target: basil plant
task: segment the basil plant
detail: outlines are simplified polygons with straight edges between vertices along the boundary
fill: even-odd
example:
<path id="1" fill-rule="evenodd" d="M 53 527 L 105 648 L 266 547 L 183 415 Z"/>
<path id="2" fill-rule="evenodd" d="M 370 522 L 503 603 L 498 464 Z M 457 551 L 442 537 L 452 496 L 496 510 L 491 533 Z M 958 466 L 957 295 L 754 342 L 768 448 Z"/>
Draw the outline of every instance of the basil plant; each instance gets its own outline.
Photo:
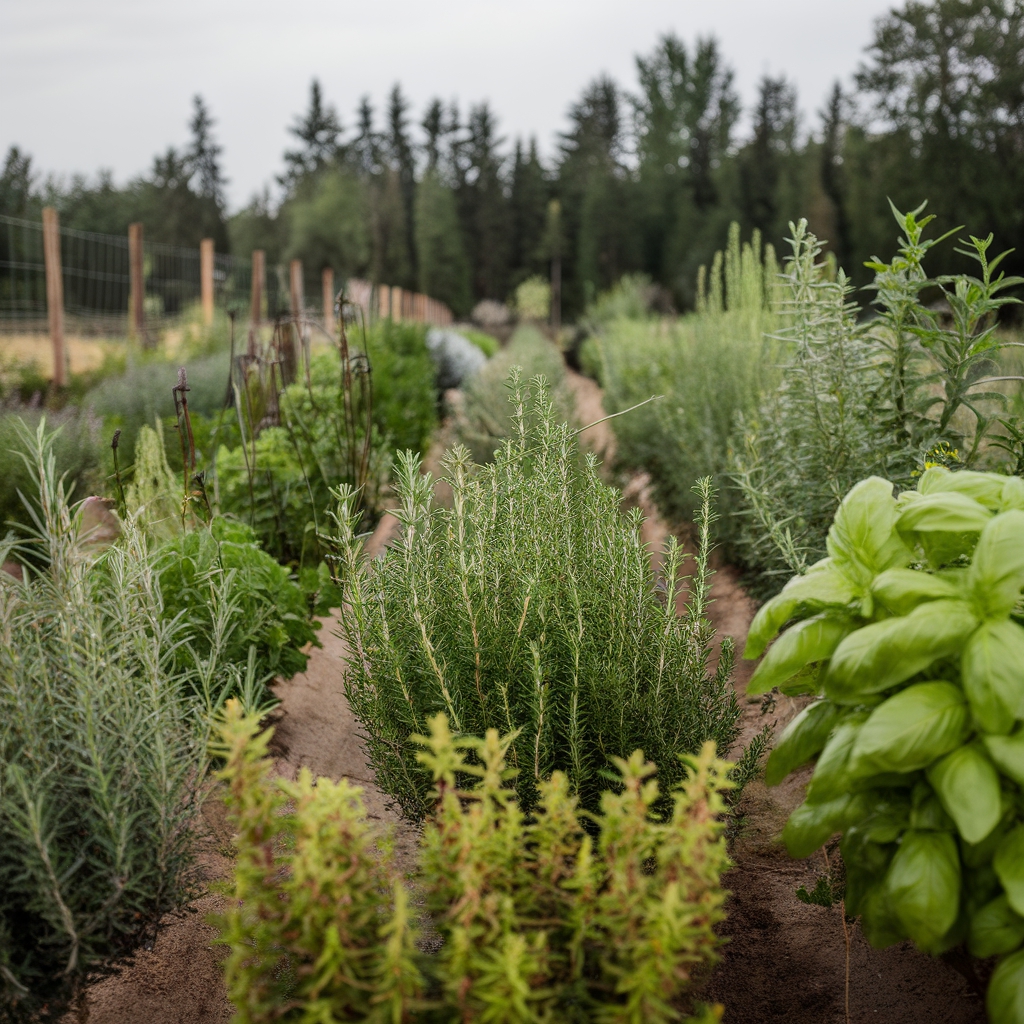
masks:
<path id="1" fill-rule="evenodd" d="M 860 916 L 867 939 L 879 948 L 908 938 L 933 955 L 964 942 L 975 957 L 1000 957 L 987 993 L 990 1018 L 1003 1024 L 1024 1023 L 1024 635 L 1021 589 L 1024 582 L 1024 478 L 935 467 L 924 471 L 916 489 L 895 497 L 892 483 L 874 476 L 857 484 L 842 502 L 828 535 L 828 556 L 791 582 L 759 611 L 751 627 L 745 657 L 764 656 L 751 679 L 750 693 L 814 694 L 817 698 L 788 726 L 768 760 L 765 780 L 773 786 L 802 765 L 817 759 L 804 801 L 789 818 L 782 836 L 792 856 L 806 857 L 839 831 L 847 874 L 846 913 Z"/>

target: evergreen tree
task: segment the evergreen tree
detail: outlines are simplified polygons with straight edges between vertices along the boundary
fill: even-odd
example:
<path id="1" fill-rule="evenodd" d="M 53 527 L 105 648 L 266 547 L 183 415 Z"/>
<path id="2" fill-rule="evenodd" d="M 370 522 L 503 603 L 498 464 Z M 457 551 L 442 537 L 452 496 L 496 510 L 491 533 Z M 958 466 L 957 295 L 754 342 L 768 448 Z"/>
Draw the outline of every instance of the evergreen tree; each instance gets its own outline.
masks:
<path id="1" fill-rule="evenodd" d="M 448 304 L 457 315 L 462 316 L 468 313 L 472 305 L 468 269 L 454 194 L 444 181 L 436 164 L 426 170 L 416 192 L 415 221 L 415 237 L 419 270 L 418 285 L 420 291 Z"/>
<path id="2" fill-rule="evenodd" d="M 831 203 L 833 216 L 832 249 L 840 266 L 849 267 L 852 250 L 850 224 L 848 210 L 849 201 L 848 184 L 844 163 L 845 136 L 848 117 L 847 110 L 849 103 L 838 80 L 829 95 L 826 107 L 821 113 L 822 125 L 822 137 L 820 155 L 820 171 L 822 188 Z"/>
<path id="3" fill-rule="evenodd" d="M 28 209 L 31 195 L 33 178 L 31 167 L 31 156 L 22 152 L 17 146 L 11 145 L 6 155 L 2 171 L 0 171 L 0 213 L 15 216 L 24 216 Z"/>
<path id="4" fill-rule="evenodd" d="M 738 159 L 740 203 L 745 229 L 758 229 L 764 238 L 777 244 L 781 241 L 788 218 L 788 189 L 792 181 L 797 125 L 797 101 L 795 88 L 783 77 L 774 78 L 765 75 L 759 84 L 758 99 L 754 112 L 753 136 L 740 153 Z"/>
<path id="5" fill-rule="evenodd" d="M 364 177 L 369 177 L 380 173 L 382 158 L 382 140 L 374 125 L 374 111 L 368 96 L 363 96 L 358 107 L 356 135 L 348 147 L 348 157 L 357 169 L 358 173 Z"/>
<path id="6" fill-rule="evenodd" d="M 513 159 L 509 199 L 511 232 L 509 257 L 512 283 L 516 284 L 533 275 L 546 273 L 548 256 L 543 244 L 550 188 L 537 153 L 536 138 L 531 138 L 528 149 L 524 151 L 521 140 L 517 140 Z"/>
<path id="7" fill-rule="evenodd" d="M 505 161 L 498 150 L 505 140 L 497 137 L 497 121 L 486 102 L 471 108 L 464 137 L 453 131 L 451 151 L 459 210 L 471 270 L 474 299 L 505 299 L 509 286 L 509 210 L 502 173 Z"/>
<path id="8" fill-rule="evenodd" d="M 286 151 L 284 157 L 286 169 L 285 175 L 280 180 L 292 192 L 306 176 L 316 173 L 336 159 L 340 151 L 339 139 L 342 133 L 342 125 L 333 107 L 324 104 L 320 83 L 315 77 L 311 82 L 309 107 L 305 115 L 297 118 L 287 131 L 301 142 L 301 148 Z"/>
<path id="9" fill-rule="evenodd" d="M 401 233 L 406 251 L 406 276 L 393 282 L 410 288 L 415 279 L 416 261 L 416 248 L 413 235 L 414 209 L 416 186 L 414 149 L 408 133 L 408 116 L 409 102 L 402 94 L 400 87 L 396 82 L 389 97 L 387 146 L 390 166 L 397 179 L 402 201 L 403 213 L 400 227 L 396 226 L 395 230 Z"/>
<path id="10" fill-rule="evenodd" d="M 213 137 L 212 130 L 214 122 L 201 96 L 197 94 L 193 99 L 194 112 L 190 125 L 192 140 L 187 157 L 188 165 L 192 173 L 193 190 L 202 198 L 213 201 L 219 211 L 223 211 L 226 205 L 224 189 L 227 182 L 223 175 L 219 160 L 222 148 Z"/>
<path id="11" fill-rule="evenodd" d="M 578 312 L 602 289 L 609 287 L 624 273 L 636 269 L 639 253 L 631 210 L 631 194 L 627 172 L 623 162 L 625 145 L 619 89 L 610 78 L 603 76 L 589 85 L 580 100 L 570 108 L 571 129 L 561 137 L 558 189 L 562 203 L 562 219 L 566 242 L 563 307 L 568 312 Z"/>

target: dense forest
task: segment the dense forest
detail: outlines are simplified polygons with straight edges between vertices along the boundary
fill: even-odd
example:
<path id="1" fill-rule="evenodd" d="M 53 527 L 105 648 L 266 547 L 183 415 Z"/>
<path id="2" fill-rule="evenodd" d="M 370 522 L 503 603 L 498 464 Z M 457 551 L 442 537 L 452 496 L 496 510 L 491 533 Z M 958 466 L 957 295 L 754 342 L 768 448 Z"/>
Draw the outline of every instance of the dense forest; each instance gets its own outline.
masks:
<path id="1" fill-rule="evenodd" d="M 859 285 L 869 280 L 863 262 L 891 249 L 892 227 L 886 196 L 902 209 L 927 201 L 945 229 L 961 224 L 995 235 L 997 248 L 1017 247 L 1013 270 L 1024 268 L 1024 2 L 1020 0 L 915 0 L 877 20 L 864 60 L 847 88 L 837 82 L 810 124 L 799 116 L 796 90 L 785 77 L 763 77 L 743 135 L 742 110 L 727 57 L 712 37 L 689 44 L 669 34 L 636 60 L 636 82 L 625 85 L 601 75 L 572 104 L 552 159 L 540 159 L 536 142 L 503 138 L 498 116 L 485 101 L 464 110 L 435 99 L 417 116 L 397 83 L 380 112 L 364 96 L 348 129 L 314 79 L 305 113 L 295 118 L 277 185 L 229 217 L 213 116 L 200 96 L 195 97 L 189 148 L 157 154 L 149 172 L 119 188 L 109 174 L 65 180 L 35 174 L 29 155 L 11 146 L 0 179 L 0 213 L 34 216 L 39 206 L 53 203 L 67 226 L 116 234 L 141 219 L 149 239 L 195 246 L 202 236 L 241 256 L 262 247 L 271 261 L 299 257 L 308 265 L 425 291 L 465 314 L 479 298 L 505 299 L 524 278 L 547 273 L 553 256 L 562 260 L 564 314 L 580 313 L 592 296 L 628 272 L 645 272 L 661 287 L 662 301 L 679 309 L 692 306 L 697 269 L 723 244 L 731 220 L 781 247 L 791 219 L 804 215 Z M 935 272 L 963 270 L 951 245 L 935 257 Z"/>

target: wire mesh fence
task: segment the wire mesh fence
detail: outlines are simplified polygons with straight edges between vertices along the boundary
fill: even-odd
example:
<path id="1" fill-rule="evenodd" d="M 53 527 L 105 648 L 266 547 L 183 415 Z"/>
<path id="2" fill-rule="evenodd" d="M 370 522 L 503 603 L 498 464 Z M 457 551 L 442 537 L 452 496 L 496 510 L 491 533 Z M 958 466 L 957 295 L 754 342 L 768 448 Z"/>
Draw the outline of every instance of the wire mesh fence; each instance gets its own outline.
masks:
<path id="1" fill-rule="evenodd" d="M 96 233 L 61 226 L 59 230 L 64 317 L 69 330 L 81 334 L 123 335 L 128 333 L 132 294 L 131 249 L 128 237 Z M 47 296 L 43 222 L 0 214 L 0 333 L 42 333 L 47 331 Z M 157 242 L 142 241 L 143 312 L 147 331 L 171 326 L 201 303 L 202 294 L 202 263 L 200 250 Z M 348 283 L 351 300 L 363 308 L 367 318 L 381 316 L 437 323 L 451 323 L 451 312 L 441 302 L 388 286 L 353 280 Z M 226 254 L 215 254 L 213 264 L 214 306 L 248 317 L 251 307 L 253 283 L 253 259 Z M 260 288 L 260 316 L 269 319 L 290 315 L 294 298 L 289 267 L 278 264 L 266 265 Z M 327 319 L 319 275 L 299 267 L 301 315 Z"/>

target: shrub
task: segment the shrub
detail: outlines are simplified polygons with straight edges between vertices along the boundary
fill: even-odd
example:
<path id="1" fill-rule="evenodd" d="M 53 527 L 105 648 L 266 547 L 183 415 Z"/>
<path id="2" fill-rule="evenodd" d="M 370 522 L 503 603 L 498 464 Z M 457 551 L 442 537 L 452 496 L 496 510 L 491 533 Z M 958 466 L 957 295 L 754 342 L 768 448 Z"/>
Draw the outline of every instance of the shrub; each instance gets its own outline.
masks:
<path id="1" fill-rule="evenodd" d="M 932 218 L 918 218 L 921 210 L 902 215 L 893 209 L 903 234 L 897 254 L 889 264 L 874 260 L 877 318 L 861 321 L 846 276 L 820 257 L 822 247 L 803 221 L 793 227 L 793 254 L 786 264 L 780 340 L 786 355 L 780 388 L 767 392 L 760 411 L 748 421 L 745 442 L 736 445 L 735 474 L 744 496 L 746 526 L 736 541 L 743 562 L 769 578 L 805 569 L 825 554 L 825 535 L 841 498 L 858 479 L 877 473 L 904 487 L 911 486 L 924 461 L 946 461 L 969 468 L 1000 463 L 1002 457 L 987 441 L 1005 396 L 992 388 L 993 359 L 1000 346 L 994 316 L 1010 299 L 1000 293 L 1022 281 L 994 273 L 1002 257 L 989 261 L 990 239 L 971 238 L 960 251 L 975 261 L 979 274 L 930 279 L 922 266 L 926 254 L 939 240 L 923 240 L 923 230 Z M 925 305 L 928 289 L 939 291 L 942 306 Z"/>
<path id="2" fill-rule="evenodd" d="M 209 527 L 196 528 L 164 544 L 155 554 L 155 568 L 164 602 L 164 615 L 180 619 L 188 631 L 188 647 L 180 652 L 177 660 L 183 667 L 196 657 L 205 661 L 213 649 L 220 649 L 223 660 L 241 665 L 253 648 L 255 664 L 261 682 L 275 675 L 289 677 L 305 669 L 309 657 L 302 649 L 316 639 L 316 625 L 311 619 L 312 610 L 326 612 L 326 607 L 312 608 L 307 594 L 271 556 L 260 549 L 253 531 L 246 525 L 217 517 Z"/>
<path id="3" fill-rule="evenodd" d="M 191 822 L 197 812 L 205 762 L 205 723 L 226 672 L 216 637 L 201 661 L 181 670 L 177 656 L 188 636 L 183 622 L 167 615 L 143 534 L 128 519 L 121 539 L 98 560 L 80 543 L 81 515 L 68 502 L 51 442 L 41 425 L 27 443 L 38 490 L 33 560 L 46 568 L 27 568 L 23 583 L 0 571 L 0 877 L 0 1015 L 6 1020 L 56 1020 L 84 982 L 152 933 L 159 917 L 188 896 L 192 857 Z M 0 562 L 10 553 L 10 541 L 0 552 Z"/>
<path id="4" fill-rule="evenodd" d="M 360 789 L 346 781 L 314 780 L 305 768 L 295 783 L 274 776 L 267 750 L 269 731 L 257 736 L 258 720 L 229 705 L 219 750 L 227 759 L 223 777 L 238 850 L 228 910 L 220 920 L 221 941 L 231 947 L 226 966 L 228 992 L 242 1024 L 292 1019 L 395 1021 L 627 1022 L 649 1024 L 683 1020 L 681 1005 L 694 976 L 715 958 L 714 925 L 724 918 L 720 873 L 728 864 L 720 822 L 726 765 L 716 760 L 711 742 L 690 762 L 688 776 L 668 793 L 672 811 L 666 819 L 651 814 L 659 789 L 641 752 L 617 761 L 619 789 L 603 793 L 597 816 L 583 816 L 562 772 L 540 783 L 537 814 L 527 819 L 513 790 L 504 786 L 512 737 L 489 730 L 485 739 L 453 739 L 443 714 L 432 718 L 419 757 L 433 781 L 434 813 L 425 825 L 415 881 L 431 915 L 433 955 L 422 952 L 410 892 L 366 820 Z M 699 1019 L 709 1024 L 722 1016 L 720 1007 L 704 1010 Z"/>
<path id="5" fill-rule="evenodd" d="M 606 412 L 617 413 L 657 394 L 666 397 L 613 421 L 619 465 L 649 472 L 660 508 L 673 519 L 690 519 L 697 511 L 692 486 L 703 475 L 725 482 L 721 503 L 724 516 L 721 536 L 728 545 L 735 533 L 739 495 L 729 479 L 729 451 L 744 416 L 756 410 L 761 391 L 774 385 L 772 345 L 764 336 L 775 328 L 774 295 L 775 259 L 770 246 L 761 256 L 759 236 L 741 247 L 738 226 L 733 225 L 726 255 L 716 254 L 708 288 L 702 275 L 697 312 L 673 321 L 649 318 L 638 301 L 606 301 L 595 336 L 585 344 L 581 357 L 585 368 L 602 382 Z"/>
<path id="6" fill-rule="evenodd" d="M 442 710 L 460 733 L 479 734 L 492 727 L 516 734 L 509 753 L 518 774 L 515 787 L 526 809 L 536 804 L 538 783 L 556 770 L 564 770 L 586 809 L 596 809 L 607 759 L 642 747 L 657 766 L 667 793 L 680 777 L 679 753 L 697 751 L 708 738 L 726 750 L 735 736 L 738 708 L 729 681 L 733 647 L 726 637 L 715 673 L 707 668 L 714 630 L 706 619 L 711 486 L 702 484 L 701 545 L 686 614 L 675 615 L 683 553 L 673 538 L 665 552 L 664 593 L 658 598 L 649 554 L 640 538 L 640 514 L 621 515 L 618 492 L 601 483 L 594 457 L 580 458 L 574 431 L 557 421 L 541 381 L 526 389 L 515 371 L 509 384 L 515 400 L 514 432 L 487 467 L 474 468 L 464 447 L 447 454 L 444 464 L 454 506 L 431 511 L 432 484 L 411 452 L 400 456 L 396 484 L 403 537 L 379 559 L 364 561 L 347 494 L 341 493 L 338 569 L 346 592 L 341 625 L 351 653 L 345 691 L 367 734 L 368 751 L 380 785 L 411 815 L 420 816 L 429 808 L 430 779 L 408 747 L 409 735 L 423 732 L 429 717 Z"/>
<path id="7" fill-rule="evenodd" d="M 1017 477 L 932 467 L 921 476 L 917 488 L 894 499 L 892 482 L 874 476 L 856 485 L 842 501 L 827 537 L 828 557 L 794 580 L 759 610 L 750 630 L 745 656 L 756 657 L 787 620 L 796 620 L 770 648 L 754 674 L 748 692 L 814 693 L 819 697 L 791 723 L 768 760 L 767 781 L 773 785 L 807 761 L 817 760 L 804 803 L 791 816 L 782 835 L 792 855 L 806 857 L 839 830 L 846 871 L 846 913 L 860 916 L 866 936 L 876 947 L 907 939 L 935 955 L 964 942 L 976 957 L 1001 957 L 987 993 L 990 1019 L 1001 1024 L 1024 1022 L 1024 815 L 1019 794 L 1024 781 L 1024 640 L 1020 600 L 1024 577 L 1024 481 Z"/>
<path id="8" fill-rule="evenodd" d="M 68 493 L 83 497 L 91 491 L 99 490 L 102 483 L 100 421 L 87 411 L 71 407 L 54 413 L 12 401 L 0 406 L 0 498 L 0 538 L 5 533 L 8 524 L 30 525 L 31 517 L 21 495 L 29 498 L 34 490 L 34 470 L 26 464 L 19 453 L 25 429 L 34 431 L 45 417 L 51 425 L 57 428 L 51 442 L 57 475 L 66 477 Z"/>
<path id="9" fill-rule="evenodd" d="M 512 367 L 518 366 L 524 379 L 543 376 L 553 390 L 558 416 L 567 421 L 573 418 L 573 398 L 564 383 L 565 367 L 562 357 L 556 347 L 534 328 L 519 328 L 504 349 L 477 372 L 464 386 L 462 404 L 456 411 L 456 430 L 459 440 L 469 448 L 474 460 L 480 463 L 491 461 L 498 446 L 513 434 L 513 413 L 507 381 Z"/>

